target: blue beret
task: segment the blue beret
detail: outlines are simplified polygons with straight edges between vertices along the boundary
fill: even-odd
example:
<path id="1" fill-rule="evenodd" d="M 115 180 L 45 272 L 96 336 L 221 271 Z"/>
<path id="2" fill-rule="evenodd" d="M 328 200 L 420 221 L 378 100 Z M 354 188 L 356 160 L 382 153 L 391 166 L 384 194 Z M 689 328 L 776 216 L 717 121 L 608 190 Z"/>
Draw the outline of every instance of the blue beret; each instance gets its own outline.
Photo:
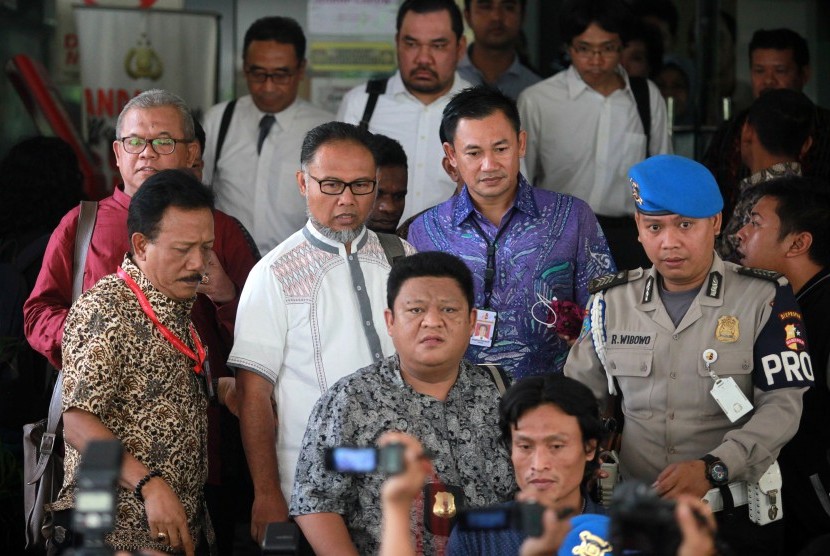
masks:
<path id="1" fill-rule="evenodd" d="M 582 514 L 571 519 L 571 529 L 566 536 L 557 552 L 558 556 L 571 556 L 575 554 L 581 554 L 612 555 L 609 537 L 609 528 L 610 520 L 608 516 L 596 514 Z M 582 550 L 576 550 L 579 546 Z"/>
<path id="2" fill-rule="evenodd" d="M 676 155 L 655 155 L 631 167 L 629 175 L 633 195 L 638 212 L 651 215 L 661 215 L 676 214 L 692 218 L 706 218 L 720 213 L 723 208 L 723 200 L 716 182 L 713 176 L 706 167 L 696 161 Z"/>

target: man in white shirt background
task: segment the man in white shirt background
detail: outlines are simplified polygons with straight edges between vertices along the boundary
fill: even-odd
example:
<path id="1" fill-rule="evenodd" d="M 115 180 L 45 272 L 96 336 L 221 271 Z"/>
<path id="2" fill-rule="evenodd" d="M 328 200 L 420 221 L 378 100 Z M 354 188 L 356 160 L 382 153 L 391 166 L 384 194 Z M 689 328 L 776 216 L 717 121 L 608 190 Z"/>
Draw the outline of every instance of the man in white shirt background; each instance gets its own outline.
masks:
<path id="1" fill-rule="evenodd" d="M 650 265 L 638 241 L 633 216 L 635 209 L 626 175 L 631 166 L 651 155 L 671 152 L 665 104 L 656 85 L 649 81 L 630 78 L 620 64 L 630 13 L 622 0 L 571 0 L 563 5 L 562 34 L 573 62 L 570 68 L 526 89 L 519 97 L 518 105 L 522 121 L 528 134 L 526 155 L 527 177 L 535 186 L 573 195 L 587 202 L 596 214 L 607 238 L 618 269 L 624 269 Z"/>
<path id="2" fill-rule="evenodd" d="M 398 10 L 396 44 L 398 71 L 387 80 L 373 80 L 355 87 L 345 95 L 338 111 L 337 119 L 349 123 L 365 122 L 370 132 L 383 134 L 399 141 L 407 154 L 409 167 L 406 203 L 402 221 L 449 198 L 455 190 L 455 185 L 442 168 L 443 152 L 439 134 L 442 111 L 453 95 L 471 85 L 457 74 L 456 67 L 465 52 L 466 40 L 463 35 L 463 20 L 460 10 L 453 0 L 405 0 Z M 377 83 L 376 95 L 371 95 L 366 89 Z M 376 105 L 371 109 L 370 97 L 376 98 Z"/>
<path id="3" fill-rule="evenodd" d="M 297 192 L 295 174 L 303 138 L 310 129 L 333 119 L 333 115 L 298 97 L 298 88 L 304 77 L 306 40 L 302 29 L 295 20 L 285 17 L 265 17 L 254 22 L 246 32 L 243 44 L 244 70 L 249 94 L 232 101 L 221 103 L 208 110 L 204 122 L 207 138 L 204 160 L 204 182 L 214 189 L 217 207 L 240 220 L 251 233 L 261 253 L 266 253 L 301 227 L 305 221 L 305 202 Z"/>
<path id="4" fill-rule="evenodd" d="M 465 56 L 459 64 L 458 72 L 466 80 L 475 85 L 486 84 L 496 87 L 515 101 L 525 88 L 541 81 L 541 77 L 522 63 L 517 52 L 527 0 L 464 0 L 464 18 L 474 35 L 474 41 L 468 48 Z"/>

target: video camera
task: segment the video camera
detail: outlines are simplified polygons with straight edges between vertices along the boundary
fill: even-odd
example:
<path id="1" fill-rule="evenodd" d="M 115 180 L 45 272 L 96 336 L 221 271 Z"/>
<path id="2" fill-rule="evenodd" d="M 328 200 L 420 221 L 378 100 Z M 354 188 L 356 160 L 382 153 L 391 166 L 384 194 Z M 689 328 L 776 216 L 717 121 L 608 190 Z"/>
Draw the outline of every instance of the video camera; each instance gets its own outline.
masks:
<path id="1" fill-rule="evenodd" d="M 635 554 L 658 556 L 675 556 L 682 541 L 682 534 L 675 518 L 675 501 L 660 498 L 655 490 L 648 485 L 639 481 L 629 480 L 618 484 L 614 492 L 610 510 L 610 540 L 616 554 L 624 554 L 630 551 Z"/>
<path id="2" fill-rule="evenodd" d="M 510 504 L 505 504 L 480 508 L 467 508 L 459 511 L 457 526 L 463 530 L 473 531 L 511 529 L 516 529 L 529 536 L 539 537 L 543 533 L 542 518 L 545 507 L 536 503 L 517 502 Z"/>
<path id="3" fill-rule="evenodd" d="M 405 448 L 403 444 L 395 443 L 378 448 L 374 447 L 339 446 L 325 449 L 325 470 L 341 473 L 354 474 L 363 474 L 377 472 L 389 475 L 400 474 L 405 470 L 404 452 Z"/>
<path id="4" fill-rule="evenodd" d="M 272 522 L 267 525 L 265 535 L 261 544 L 262 552 L 262 556 L 289 556 L 298 554 L 300 543 L 300 533 L 297 525 L 290 522 Z"/>
<path id="5" fill-rule="evenodd" d="M 105 536 L 115 527 L 118 481 L 122 461 L 123 447 L 118 439 L 89 442 L 83 455 L 77 477 L 77 489 L 73 514 L 73 531 L 83 539 L 82 546 L 72 552 L 77 556 L 107 556 L 113 553 L 112 548 L 105 544 Z"/>

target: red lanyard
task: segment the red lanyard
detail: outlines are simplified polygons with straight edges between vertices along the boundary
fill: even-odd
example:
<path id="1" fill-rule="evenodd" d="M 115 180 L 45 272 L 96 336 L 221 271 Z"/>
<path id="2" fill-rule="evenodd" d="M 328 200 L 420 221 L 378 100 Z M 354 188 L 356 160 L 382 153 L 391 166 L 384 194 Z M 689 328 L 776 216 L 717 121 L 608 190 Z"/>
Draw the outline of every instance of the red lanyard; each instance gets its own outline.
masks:
<path id="1" fill-rule="evenodd" d="M 198 355 L 170 330 L 161 323 L 151 307 L 149 301 L 135 281 L 119 266 L 117 269 L 117 276 L 122 279 L 136 296 L 141 307 L 146 316 L 150 319 L 162 335 L 180 352 L 197 363 L 194 366 L 194 371 L 198 376 L 203 373 L 206 354 L 205 350 L 191 322 L 189 327 L 190 333 L 197 350 Z"/>

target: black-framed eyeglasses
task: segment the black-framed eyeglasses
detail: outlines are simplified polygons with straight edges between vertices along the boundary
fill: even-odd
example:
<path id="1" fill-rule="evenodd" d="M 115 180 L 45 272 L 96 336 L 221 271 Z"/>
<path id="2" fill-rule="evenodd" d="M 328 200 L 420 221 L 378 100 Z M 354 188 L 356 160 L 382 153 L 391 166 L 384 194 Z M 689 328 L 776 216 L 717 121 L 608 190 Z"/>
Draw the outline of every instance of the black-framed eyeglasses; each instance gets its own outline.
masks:
<path id="1" fill-rule="evenodd" d="M 309 174 L 306 175 L 319 183 L 321 192 L 328 195 L 339 195 L 343 193 L 348 186 L 353 195 L 366 195 L 374 192 L 376 184 L 376 180 L 368 180 L 364 179 L 347 182 L 340 180 L 327 179 L 321 180 Z"/>
<path id="2" fill-rule="evenodd" d="M 154 151 L 160 155 L 166 155 L 174 152 L 177 143 L 189 143 L 193 140 L 181 139 L 176 139 L 168 137 L 160 137 L 152 139 L 147 139 L 135 136 L 130 136 L 119 139 L 125 151 L 130 154 L 139 154 L 143 152 L 149 143 Z"/>
<path id="3" fill-rule="evenodd" d="M 289 83 L 294 76 L 296 75 L 297 71 L 281 70 L 274 72 L 270 72 L 260 69 L 245 69 L 246 75 L 253 81 L 261 84 L 270 79 L 276 84 L 283 85 Z"/>
<path id="4" fill-rule="evenodd" d="M 585 58 L 590 58 L 596 55 L 603 57 L 611 56 L 619 53 L 622 47 L 617 43 L 606 43 L 596 48 L 584 43 L 571 44 L 571 47 L 578 56 Z"/>

